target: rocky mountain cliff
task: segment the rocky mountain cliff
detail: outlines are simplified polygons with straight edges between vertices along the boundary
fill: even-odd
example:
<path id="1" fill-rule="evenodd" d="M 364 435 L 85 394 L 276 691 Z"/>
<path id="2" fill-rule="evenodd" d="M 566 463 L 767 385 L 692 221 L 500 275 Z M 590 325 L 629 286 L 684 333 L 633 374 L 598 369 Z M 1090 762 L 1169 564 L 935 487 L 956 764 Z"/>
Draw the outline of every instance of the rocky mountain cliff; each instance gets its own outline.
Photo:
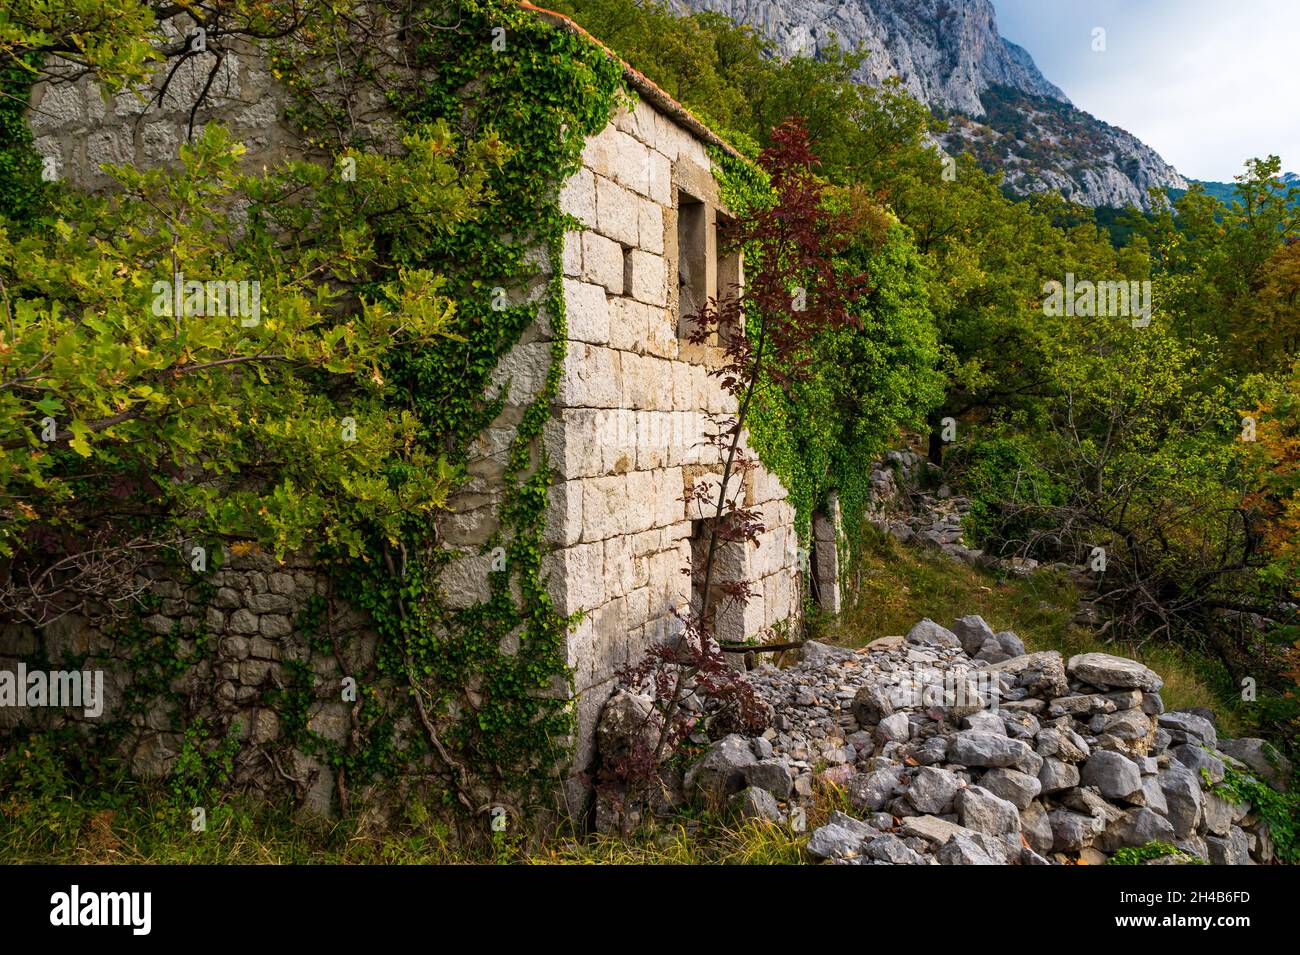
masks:
<path id="1" fill-rule="evenodd" d="M 1158 154 L 1135 137 L 1074 107 L 1064 93 L 1044 77 L 1027 51 L 999 36 L 994 9 L 989 0 L 670 0 L 679 10 L 714 10 L 766 33 L 783 55 L 812 55 L 832 44 L 864 48 L 868 53 L 860 78 L 875 85 L 896 76 L 905 90 L 951 122 L 941 141 L 949 152 L 971 151 L 985 168 L 1003 170 L 1008 188 L 1019 194 L 1056 189 L 1072 200 L 1088 206 L 1148 205 L 1148 188 L 1187 188 L 1187 181 Z"/>

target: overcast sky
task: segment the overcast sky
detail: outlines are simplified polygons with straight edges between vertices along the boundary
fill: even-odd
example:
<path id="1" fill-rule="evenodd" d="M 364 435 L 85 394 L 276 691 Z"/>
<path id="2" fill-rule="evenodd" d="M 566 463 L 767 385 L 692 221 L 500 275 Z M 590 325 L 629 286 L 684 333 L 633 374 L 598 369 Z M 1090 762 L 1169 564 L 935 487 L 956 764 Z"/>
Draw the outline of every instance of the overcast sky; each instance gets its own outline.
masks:
<path id="1" fill-rule="evenodd" d="M 1281 155 L 1284 170 L 1300 172 L 1300 4 L 1293 0 L 994 0 L 1001 35 L 1029 50 L 1045 77 L 1063 90 L 1076 106 L 1139 137 L 1189 178 L 1229 182 L 1248 157 Z M 1093 52 L 1093 30 L 1105 29 L 1105 52 Z"/>

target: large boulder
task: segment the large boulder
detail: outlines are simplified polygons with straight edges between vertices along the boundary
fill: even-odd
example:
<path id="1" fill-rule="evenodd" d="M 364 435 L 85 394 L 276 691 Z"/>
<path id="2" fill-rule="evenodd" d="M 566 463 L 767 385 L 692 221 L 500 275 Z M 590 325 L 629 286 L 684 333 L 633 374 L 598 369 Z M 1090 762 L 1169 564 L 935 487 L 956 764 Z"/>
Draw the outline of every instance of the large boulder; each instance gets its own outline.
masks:
<path id="1" fill-rule="evenodd" d="M 1171 746 L 1170 752 L 1176 760 L 1191 770 L 1198 779 L 1207 780 L 1210 785 L 1215 785 L 1222 781 L 1225 775 L 1225 765 L 1218 757 L 1208 752 L 1202 746 L 1191 744 Z"/>
<path id="2" fill-rule="evenodd" d="M 861 852 L 863 840 L 861 835 L 838 824 L 829 824 L 820 827 L 814 831 L 805 847 L 806 852 L 815 858 L 839 860 L 856 858 Z"/>
<path id="3" fill-rule="evenodd" d="M 1227 837 L 1206 836 L 1205 843 L 1210 863 L 1214 865 L 1249 865 L 1248 839 L 1242 829 L 1234 826 Z"/>
<path id="4" fill-rule="evenodd" d="M 750 786 L 731 798 L 731 810 L 740 820 L 759 820 L 779 823 L 783 818 L 778 804 L 774 796 L 766 790 L 755 786 Z"/>
<path id="5" fill-rule="evenodd" d="M 1021 824 L 1019 812 L 1016 806 L 980 786 L 971 786 L 960 791 L 954 801 L 960 824 L 967 828 L 993 836 L 1001 836 L 1020 832 Z"/>
<path id="6" fill-rule="evenodd" d="M 1089 745 L 1081 736 L 1068 726 L 1058 727 L 1043 728 L 1038 735 L 1036 743 L 1036 752 L 1045 757 L 1054 757 L 1063 762 L 1072 763 L 1080 763 L 1087 759 L 1091 753 Z"/>
<path id="7" fill-rule="evenodd" d="M 853 716 L 862 727 L 876 726 L 881 720 L 893 714 L 894 708 L 890 695 L 884 688 L 873 684 L 863 686 L 856 692 L 851 705 Z"/>
<path id="8" fill-rule="evenodd" d="M 1106 823 L 1103 817 L 1088 815 L 1067 810 L 1056 809 L 1049 812 L 1048 816 L 1053 834 L 1053 850 L 1061 852 L 1078 852 L 1092 845 L 1094 841 L 1104 830 Z"/>
<path id="9" fill-rule="evenodd" d="M 754 765 L 757 760 L 747 739 L 737 734 L 730 734 L 712 745 L 700 759 L 688 769 L 685 778 L 686 792 L 707 804 L 720 805 L 728 798 L 746 786 L 745 769 Z"/>
<path id="10" fill-rule="evenodd" d="M 916 624 L 906 636 L 907 642 L 917 645 L 946 648 L 961 648 L 961 643 L 954 633 L 926 617 Z"/>
<path id="11" fill-rule="evenodd" d="M 1095 787 L 1102 796 L 1109 800 L 1127 800 L 1142 791 L 1141 775 L 1137 764 L 1122 754 L 1108 750 L 1100 750 L 1094 752 L 1083 765 L 1081 776 L 1082 785 Z"/>
<path id="12" fill-rule="evenodd" d="M 890 834 L 882 834 L 863 843 L 863 854 L 868 858 L 879 862 L 896 865 L 928 865 L 926 858 L 904 844 L 897 836 Z"/>
<path id="13" fill-rule="evenodd" d="M 1041 651 L 991 665 L 989 669 L 1011 675 L 1013 688 L 1025 690 L 1028 695 L 1044 699 L 1053 699 L 1067 694 L 1069 690 L 1064 663 L 1058 651 Z"/>
<path id="14" fill-rule="evenodd" d="M 969 836 L 959 833 L 952 835 L 935 856 L 941 865 L 999 865 L 1002 861 L 980 843 Z"/>
<path id="15" fill-rule="evenodd" d="M 948 757 L 949 761 L 963 766 L 992 768 L 1011 767 L 1036 776 L 1042 765 L 1042 757 L 1037 754 L 1024 742 L 995 734 L 968 730 L 956 734 L 950 742 Z"/>
<path id="16" fill-rule="evenodd" d="M 979 782 L 981 786 L 1000 798 L 1012 803 L 1019 811 L 1026 809 L 1043 788 L 1039 778 L 1014 769 L 1004 768 L 996 768 L 986 772 Z"/>
<path id="17" fill-rule="evenodd" d="M 1170 734 L 1171 745 L 1196 744 L 1207 746 L 1212 749 L 1217 748 L 1217 732 L 1212 722 L 1190 711 L 1172 711 L 1159 715 L 1157 724 Z"/>
<path id="18" fill-rule="evenodd" d="M 907 799 L 918 812 L 924 815 L 941 815 L 951 811 L 954 798 L 962 785 L 962 780 L 950 771 L 933 767 L 923 767 L 914 774 L 907 792 Z"/>
<path id="19" fill-rule="evenodd" d="M 1202 818 L 1203 795 L 1199 779 L 1189 768 L 1178 762 L 1171 762 L 1157 776 L 1167 805 L 1166 817 L 1174 829 L 1176 838 L 1185 839 L 1194 834 Z"/>
<path id="20" fill-rule="evenodd" d="M 1122 848 L 1129 847 L 1141 847 L 1153 841 L 1173 842 L 1176 837 L 1174 829 L 1166 819 L 1149 808 L 1135 808 L 1127 811 L 1107 827 L 1097 841 L 1097 846 L 1105 852 L 1113 853 Z"/>
<path id="21" fill-rule="evenodd" d="M 1021 819 L 1022 835 L 1034 851 L 1038 853 L 1046 853 L 1052 851 L 1054 839 L 1051 822 L 1047 812 L 1038 801 L 1034 801 L 1026 809 L 1021 811 Z"/>
<path id="22" fill-rule="evenodd" d="M 954 623 L 952 631 L 959 640 L 964 651 L 971 656 L 975 656 L 989 639 L 996 639 L 994 631 L 980 615 L 971 614 L 957 619 Z"/>
<path id="23" fill-rule="evenodd" d="M 889 768 L 880 768 L 867 773 L 860 773 L 851 777 L 846 784 L 847 797 L 851 806 L 861 811 L 875 812 L 880 811 L 893 796 L 900 785 L 900 775 L 897 770 Z"/>
<path id="24" fill-rule="evenodd" d="M 649 697 L 620 689 L 605 704 L 596 727 L 596 741 L 598 751 L 605 762 L 630 755 L 635 751 L 653 753 L 659 742 L 659 717 Z"/>
<path id="25" fill-rule="evenodd" d="M 1135 688 L 1153 692 L 1158 691 L 1163 687 L 1163 680 L 1153 670 L 1134 660 L 1102 653 L 1083 653 L 1070 658 L 1067 668 L 1071 676 L 1094 686 L 1110 688 Z"/>
<path id="26" fill-rule="evenodd" d="M 788 799 L 793 791 L 793 775 L 788 764 L 781 758 L 768 758 L 742 768 L 745 783 L 751 787 L 756 787 L 766 791 L 778 799 Z"/>
<path id="27" fill-rule="evenodd" d="M 1050 794 L 1073 788 L 1080 783 L 1080 774 L 1076 765 L 1065 762 L 1055 757 L 1046 757 L 1037 777 L 1040 784 L 1040 791 L 1044 794 Z"/>

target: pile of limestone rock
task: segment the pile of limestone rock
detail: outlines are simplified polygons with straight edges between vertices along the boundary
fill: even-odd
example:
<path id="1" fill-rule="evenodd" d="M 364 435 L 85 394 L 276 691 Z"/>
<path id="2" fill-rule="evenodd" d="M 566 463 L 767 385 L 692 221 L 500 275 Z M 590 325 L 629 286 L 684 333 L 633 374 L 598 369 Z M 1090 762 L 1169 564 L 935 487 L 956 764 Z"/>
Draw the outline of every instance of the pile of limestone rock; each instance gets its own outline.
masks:
<path id="1" fill-rule="evenodd" d="M 952 631 L 924 619 L 905 637 L 888 637 L 856 650 L 805 643 L 802 662 L 785 669 L 765 665 L 748 674 L 756 690 L 771 707 L 771 724 L 760 737 L 729 735 L 713 743 L 684 775 L 684 798 L 715 805 L 726 800 L 737 813 L 799 827 L 816 792 L 831 783 L 845 794 L 853 814 L 837 812 L 811 833 L 806 849 L 814 858 L 861 864 L 1097 864 L 1123 848 L 1166 842 L 1181 850 L 1163 862 L 1200 860 L 1215 864 L 1270 863 L 1275 856 L 1267 825 L 1246 802 L 1232 802 L 1221 794 L 1226 765 L 1283 788 L 1290 774 L 1285 761 L 1262 739 L 1219 740 L 1209 711 L 1164 712 L 1159 675 L 1136 661 L 1097 652 L 1065 659 L 1055 651 L 1027 653 L 1015 633 L 994 633 L 979 615 L 956 620 Z"/>

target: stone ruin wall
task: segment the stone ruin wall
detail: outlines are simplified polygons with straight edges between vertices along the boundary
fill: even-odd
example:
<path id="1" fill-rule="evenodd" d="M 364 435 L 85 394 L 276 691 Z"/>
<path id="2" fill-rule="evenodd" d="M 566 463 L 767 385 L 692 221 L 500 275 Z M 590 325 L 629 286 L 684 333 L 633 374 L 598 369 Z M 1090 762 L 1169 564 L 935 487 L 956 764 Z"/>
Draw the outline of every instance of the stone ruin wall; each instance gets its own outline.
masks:
<path id="1" fill-rule="evenodd" d="M 557 477 L 547 518 L 551 590 L 560 613 L 586 612 L 568 642 L 578 696 L 577 771 L 589 766 L 594 725 L 618 669 L 680 625 L 673 613 L 690 599 L 693 518 L 682 498 L 692 481 L 720 479 L 720 466 L 700 445 L 708 414 L 735 410 L 707 369 L 719 357 L 716 347 L 693 346 L 682 338 L 678 197 L 697 199 L 707 228 L 684 241 L 702 242 L 709 292 L 719 288 L 712 225 L 721 209 L 707 151 L 698 138 L 643 100 L 588 141 L 581 170 L 562 187 L 561 205 L 586 227 L 567 235 L 563 261 L 569 344 L 559 398 L 544 438 Z M 194 669 L 190 694 L 199 694 L 219 727 L 238 723 L 245 746 L 238 760 L 241 785 L 270 790 L 290 779 L 310 803 L 326 811 L 335 797 L 332 775 L 319 761 L 297 752 L 277 752 L 281 718 L 263 702 L 268 689 L 284 683 L 286 662 L 306 661 L 318 678 L 309 728 L 341 741 L 351 729 L 350 708 L 333 688 L 372 659 L 375 643 L 363 616 L 330 597 L 327 577 L 302 558 L 283 566 L 263 555 L 232 556 L 213 576 L 217 596 L 206 603 L 164 569 L 151 573 L 160 608 L 144 625 L 158 634 L 180 631 L 179 654 L 196 652 L 186 636 L 201 619 L 212 636 L 212 656 Z M 187 134 L 191 105 L 207 80 L 206 65 L 183 64 L 158 103 L 126 92 L 107 99 L 88 81 L 37 84 L 28 113 L 37 152 L 51 160 L 58 178 L 93 191 L 112 186 L 100 163 L 127 163 L 141 168 L 173 161 Z M 509 386 L 506 407 L 471 449 L 467 481 L 439 523 L 444 541 L 457 554 L 442 578 L 449 605 L 466 606 L 486 597 L 488 561 L 479 551 L 495 529 L 506 453 L 523 409 L 544 383 L 551 348 L 545 315 L 500 362 L 493 384 Z M 760 467 L 749 475 L 741 494 L 745 505 L 760 509 L 765 527 L 758 549 L 733 547 L 723 554 L 721 578 L 748 577 L 759 595 L 745 607 L 725 610 L 718 624 L 724 640 L 757 636 L 798 621 L 803 587 L 792 508 L 778 479 Z M 290 98 L 255 47 L 227 56 L 197 122 L 221 121 L 247 147 L 246 166 L 267 165 L 306 154 L 281 118 Z M 12 669 L 41 642 L 53 667 L 68 652 L 120 660 L 122 649 L 92 621 L 69 616 L 43 630 L 13 625 L 0 629 L 0 669 Z M 169 770 L 182 742 L 162 710 L 135 718 L 138 729 L 126 749 L 133 772 L 161 778 Z M 296 621 L 313 595 L 327 604 L 335 632 L 355 636 L 342 656 L 316 652 Z M 120 703 L 127 674 L 108 672 L 108 719 Z M 378 129 L 385 123 L 381 101 L 360 104 L 357 114 Z M 0 713 L 0 730 L 23 716 Z"/>
<path id="2" fill-rule="evenodd" d="M 704 144 L 644 98 L 587 142 L 581 170 L 563 186 L 561 206 L 586 227 L 567 234 L 563 266 L 570 342 L 557 410 L 546 439 L 558 475 L 548 527 L 558 550 L 550 557 L 557 602 L 562 612 L 588 612 L 569 640 L 579 696 L 578 767 L 590 758 L 592 729 L 619 667 L 638 659 L 647 647 L 681 627 L 674 610 L 684 610 L 691 598 L 691 578 L 682 571 L 699 564 L 700 507 L 684 501 L 693 482 L 719 487 L 722 469 L 717 451 L 704 442 L 711 414 L 735 413 L 735 402 L 709 373 L 722 354 L 715 345 L 694 345 L 682 335 L 694 311 L 683 276 L 704 266 L 703 290 L 711 297 L 729 292 L 728 279 L 744 279 L 739 261 L 727 262 L 714 224 L 725 214 Z M 722 550 L 717 575 L 721 580 L 748 580 L 757 596 L 745 605 L 721 603 L 717 624 L 719 639 L 763 638 L 781 627 L 797 627 L 802 601 L 794 510 L 780 481 L 760 465 L 733 486 L 744 506 L 757 510 L 765 527 L 756 546 L 732 545 Z"/>

